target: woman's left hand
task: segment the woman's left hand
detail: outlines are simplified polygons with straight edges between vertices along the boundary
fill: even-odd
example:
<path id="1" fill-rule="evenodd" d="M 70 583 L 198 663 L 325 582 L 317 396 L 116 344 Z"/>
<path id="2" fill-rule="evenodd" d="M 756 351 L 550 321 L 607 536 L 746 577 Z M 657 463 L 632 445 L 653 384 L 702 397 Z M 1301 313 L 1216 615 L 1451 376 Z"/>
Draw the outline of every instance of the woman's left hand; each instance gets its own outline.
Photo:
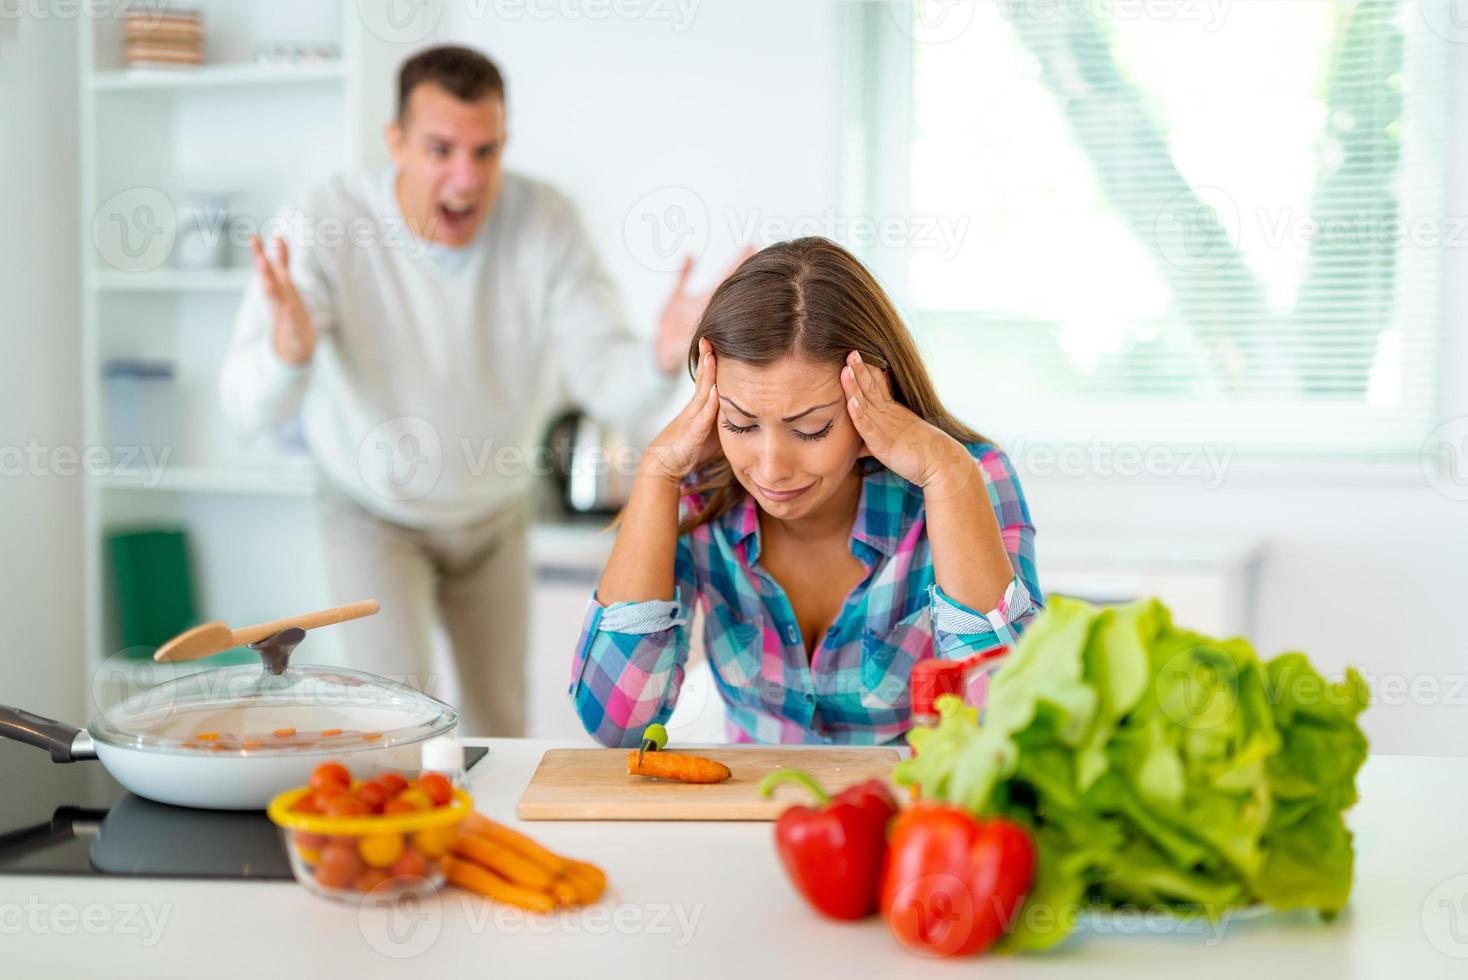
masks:
<path id="1" fill-rule="evenodd" d="M 959 442 L 893 399 L 889 380 L 882 370 L 865 364 L 857 351 L 851 351 L 841 373 L 841 380 L 846 396 L 847 411 L 864 443 L 862 454 L 872 456 L 899 476 L 925 489 L 961 468 L 972 469 L 971 457 Z"/>

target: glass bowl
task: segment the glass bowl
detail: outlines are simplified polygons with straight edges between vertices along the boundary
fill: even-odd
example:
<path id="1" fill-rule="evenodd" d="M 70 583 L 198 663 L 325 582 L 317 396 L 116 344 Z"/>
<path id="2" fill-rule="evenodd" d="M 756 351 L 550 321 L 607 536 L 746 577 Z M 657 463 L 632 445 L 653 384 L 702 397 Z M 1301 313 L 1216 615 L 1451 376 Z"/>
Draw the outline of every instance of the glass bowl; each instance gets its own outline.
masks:
<path id="1" fill-rule="evenodd" d="M 452 799 L 441 807 L 410 813 L 340 817 L 293 811 L 292 807 L 312 789 L 300 786 L 273 797 L 266 812 L 279 828 L 295 879 L 316 895 L 342 901 L 359 901 L 365 897 L 394 899 L 410 894 L 429 894 L 444 883 L 442 860 L 457 836 L 459 824 L 474 810 L 471 795 L 455 788 Z"/>

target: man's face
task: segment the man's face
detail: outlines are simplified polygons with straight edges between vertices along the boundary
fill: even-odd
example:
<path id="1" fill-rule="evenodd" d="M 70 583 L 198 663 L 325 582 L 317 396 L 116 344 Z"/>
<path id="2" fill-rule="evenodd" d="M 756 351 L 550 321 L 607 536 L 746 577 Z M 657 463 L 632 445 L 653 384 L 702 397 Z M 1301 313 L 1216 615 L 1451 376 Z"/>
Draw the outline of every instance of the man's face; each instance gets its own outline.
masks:
<path id="1" fill-rule="evenodd" d="M 397 193 L 404 214 L 416 235 L 455 248 L 470 243 L 493 206 L 501 186 L 503 149 L 506 137 L 504 100 L 494 94 L 471 103 L 462 101 L 434 83 L 422 83 L 411 90 L 401 121 L 396 120 L 388 126 L 388 146 L 399 174 Z"/>

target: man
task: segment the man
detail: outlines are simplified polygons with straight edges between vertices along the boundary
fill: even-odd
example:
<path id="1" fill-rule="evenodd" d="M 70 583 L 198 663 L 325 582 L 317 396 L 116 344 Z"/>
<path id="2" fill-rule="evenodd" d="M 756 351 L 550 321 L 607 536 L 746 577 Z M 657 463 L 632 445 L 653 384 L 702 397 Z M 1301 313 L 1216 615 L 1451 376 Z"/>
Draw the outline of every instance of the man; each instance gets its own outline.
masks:
<path id="1" fill-rule="evenodd" d="M 558 364 L 565 388 L 585 411 L 610 422 L 625 421 L 655 407 L 668 394 L 668 374 L 680 365 L 706 297 L 685 292 L 688 265 L 662 315 L 652 347 L 627 330 L 611 287 L 568 199 L 544 184 L 502 169 L 507 114 L 503 78 L 487 57 L 464 47 L 437 47 L 412 57 L 400 68 L 397 117 L 385 129 L 393 165 L 386 174 L 338 176 L 308 195 L 291 244 L 251 242 L 258 276 L 244 299 L 221 378 L 225 412 L 243 432 L 269 431 L 298 413 L 323 482 L 322 523 L 330 587 L 336 599 L 380 598 L 381 615 L 341 629 L 353 664 L 430 688 L 433 628 L 440 623 L 452 647 L 461 695 L 462 730 L 475 736 L 523 734 L 529 579 L 526 542 L 533 449 L 547 420 L 551 364 Z"/>

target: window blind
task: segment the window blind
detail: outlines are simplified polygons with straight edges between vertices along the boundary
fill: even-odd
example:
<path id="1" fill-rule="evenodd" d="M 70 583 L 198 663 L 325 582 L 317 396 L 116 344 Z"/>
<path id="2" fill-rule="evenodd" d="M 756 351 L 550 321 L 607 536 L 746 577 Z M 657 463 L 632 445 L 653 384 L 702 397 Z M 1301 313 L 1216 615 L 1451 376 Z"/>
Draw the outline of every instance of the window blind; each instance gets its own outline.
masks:
<path id="1" fill-rule="evenodd" d="M 1445 215 L 1451 106 L 1448 66 L 1453 39 L 1420 3 L 1395 0 L 1303 0 L 1286 3 L 1111 0 L 982 0 L 972 3 L 864 4 L 856 16 L 862 66 L 850 75 L 857 102 L 850 167 L 856 206 L 896 231 L 861 248 L 906 313 L 949 407 L 986 432 L 1051 442 L 1214 443 L 1244 454 L 1355 456 L 1416 453 L 1437 421 L 1444 249 L 1468 246 L 1468 220 Z"/>

